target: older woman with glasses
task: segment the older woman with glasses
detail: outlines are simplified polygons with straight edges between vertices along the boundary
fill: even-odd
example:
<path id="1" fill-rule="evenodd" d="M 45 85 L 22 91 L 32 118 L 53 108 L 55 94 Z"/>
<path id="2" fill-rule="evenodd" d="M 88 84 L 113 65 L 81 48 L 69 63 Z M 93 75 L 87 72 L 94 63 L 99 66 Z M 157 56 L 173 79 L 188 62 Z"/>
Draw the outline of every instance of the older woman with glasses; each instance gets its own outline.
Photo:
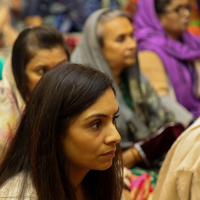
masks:
<path id="1" fill-rule="evenodd" d="M 136 31 L 135 30 L 135 35 L 138 42 L 139 56 L 142 71 L 148 76 L 152 84 L 162 99 L 162 103 L 176 115 L 182 116 L 184 119 L 192 117 L 193 122 L 200 114 L 200 99 L 198 73 L 198 60 L 200 57 L 200 39 L 187 32 L 187 26 L 189 22 L 190 13 L 191 9 L 189 0 L 140 0 L 134 23 Z M 184 117 L 180 111 L 185 109 L 187 112 Z"/>

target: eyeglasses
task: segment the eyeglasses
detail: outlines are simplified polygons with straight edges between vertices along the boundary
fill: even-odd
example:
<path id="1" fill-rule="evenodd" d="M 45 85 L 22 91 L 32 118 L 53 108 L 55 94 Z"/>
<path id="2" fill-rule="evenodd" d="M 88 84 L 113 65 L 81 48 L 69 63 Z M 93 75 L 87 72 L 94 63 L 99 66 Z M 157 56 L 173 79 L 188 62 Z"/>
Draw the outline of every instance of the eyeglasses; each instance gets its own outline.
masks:
<path id="1" fill-rule="evenodd" d="M 188 6 L 180 6 L 172 10 L 166 10 L 165 13 L 174 13 L 172 12 L 179 14 L 179 15 L 183 15 L 186 10 L 190 12 L 191 12 L 192 9 L 190 5 L 186 5 Z"/>

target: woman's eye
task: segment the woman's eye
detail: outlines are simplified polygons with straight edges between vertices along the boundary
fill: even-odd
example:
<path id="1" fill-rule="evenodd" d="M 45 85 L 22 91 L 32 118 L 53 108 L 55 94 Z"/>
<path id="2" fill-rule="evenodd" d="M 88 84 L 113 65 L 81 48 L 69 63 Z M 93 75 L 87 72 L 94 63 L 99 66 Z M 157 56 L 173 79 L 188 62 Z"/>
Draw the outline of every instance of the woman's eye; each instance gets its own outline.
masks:
<path id="1" fill-rule="evenodd" d="M 99 122 L 95 122 L 95 123 L 91 125 L 92 128 L 97 129 L 101 127 L 102 123 L 100 120 Z"/>
<path id="2" fill-rule="evenodd" d="M 117 37 L 116 41 L 119 42 L 123 42 L 125 40 L 125 36 L 123 35 L 119 35 L 121 36 Z"/>
<path id="3" fill-rule="evenodd" d="M 134 38 L 134 33 L 131 33 L 130 36 L 132 38 Z"/>
<path id="4" fill-rule="evenodd" d="M 40 75 L 44 75 L 47 70 L 43 69 L 41 69 L 36 72 Z"/>
<path id="5" fill-rule="evenodd" d="M 113 119 L 113 123 L 116 127 L 116 119 L 120 116 L 118 115 L 116 116 L 114 116 Z"/>

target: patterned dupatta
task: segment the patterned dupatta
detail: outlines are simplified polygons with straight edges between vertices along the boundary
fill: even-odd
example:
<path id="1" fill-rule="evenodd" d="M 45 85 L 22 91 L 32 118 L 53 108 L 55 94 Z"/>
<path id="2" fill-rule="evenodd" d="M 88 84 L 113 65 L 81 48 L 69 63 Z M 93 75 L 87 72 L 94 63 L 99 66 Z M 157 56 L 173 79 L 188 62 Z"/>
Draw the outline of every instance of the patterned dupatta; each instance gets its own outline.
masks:
<path id="1" fill-rule="evenodd" d="M 11 142 L 13 138 L 13 132 L 12 130 L 23 111 L 25 106 L 25 103 L 20 93 L 17 88 L 12 71 L 10 57 L 9 57 L 3 69 L 3 78 L 0 82 L 0 150 L 2 149 L 6 142 Z"/>

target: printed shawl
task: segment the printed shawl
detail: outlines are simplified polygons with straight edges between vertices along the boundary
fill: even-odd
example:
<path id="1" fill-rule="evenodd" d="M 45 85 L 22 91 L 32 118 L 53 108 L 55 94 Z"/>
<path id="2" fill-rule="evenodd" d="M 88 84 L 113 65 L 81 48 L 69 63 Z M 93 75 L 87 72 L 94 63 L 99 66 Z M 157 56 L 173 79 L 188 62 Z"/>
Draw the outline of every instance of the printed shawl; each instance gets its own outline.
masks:
<path id="1" fill-rule="evenodd" d="M 12 71 L 10 59 L 9 57 L 3 69 L 3 78 L 0 82 L 0 155 L 6 143 L 10 143 L 12 141 L 13 137 L 13 132 L 12 130 L 17 121 L 17 120 L 23 111 L 25 104 L 23 99 L 20 93 L 17 88 Z"/>

